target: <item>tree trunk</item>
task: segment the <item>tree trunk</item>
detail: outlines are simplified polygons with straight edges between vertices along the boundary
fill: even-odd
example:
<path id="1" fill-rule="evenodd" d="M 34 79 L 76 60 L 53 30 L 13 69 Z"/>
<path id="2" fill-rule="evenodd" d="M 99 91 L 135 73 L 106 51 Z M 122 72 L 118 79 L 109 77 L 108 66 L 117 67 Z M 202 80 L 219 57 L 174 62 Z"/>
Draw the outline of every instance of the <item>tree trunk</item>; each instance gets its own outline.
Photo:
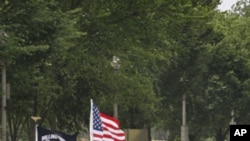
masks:
<path id="1" fill-rule="evenodd" d="M 222 128 L 221 128 L 219 129 L 218 129 L 215 137 L 216 141 L 225 141 L 225 132 L 224 134 Z"/>
<path id="2" fill-rule="evenodd" d="M 35 122 L 31 120 L 30 121 L 30 130 L 29 141 L 35 141 Z"/>
<path id="3" fill-rule="evenodd" d="M 189 140 L 192 141 L 198 141 L 199 140 L 197 136 L 198 135 L 190 134 L 189 135 Z"/>
<path id="4" fill-rule="evenodd" d="M 29 141 L 35 141 L 36 139 L 35 138 L 36 122 L 32 120 L 30 120 L 30 128 L 29 126 L 30 130 Z M 33 96 L 33 116 L 37 116 L 37 107 L 38 109 L 37 104 L 38 106 L 37 99 L 37 93 L 35 92 Z"/>

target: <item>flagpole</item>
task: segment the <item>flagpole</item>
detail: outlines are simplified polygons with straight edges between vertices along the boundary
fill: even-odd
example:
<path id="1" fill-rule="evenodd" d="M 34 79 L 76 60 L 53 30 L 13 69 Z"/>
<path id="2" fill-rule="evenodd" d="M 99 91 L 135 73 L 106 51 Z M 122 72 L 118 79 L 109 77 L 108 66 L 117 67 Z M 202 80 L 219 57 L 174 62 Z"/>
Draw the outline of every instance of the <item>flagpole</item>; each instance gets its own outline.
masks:
<path id="1" fill-rule="evenodd" d="M 90 122 L 89 126 L 90 140 L 91 141 L 93 141 L 93 101 L 91 98 L 90 103 L 91 103 L 90 110 L 90 121 L 89 124 Z"/>
<path id="2" fill-rule="evenodd" d="M 116 57 L 118 56 L 113 56 L 113 61 L 112 59 L 111 65 L 114 69 L 114 75 L 117 76 L 117 72 L 118 73 L 121 66 L 121 63 L 120 58 Z M 117 96 L 117 89 L 115 89 L 114 99 L 113 110 L 113 117 L 117 119 L 118 119 L 118 109 L 117 98 L 116 94 Z M 117 79 L 116 77 L 115 79 Z"/>
<path id="3" fill-rule="evenodd" d="M 37 128 L 38 126 L 37 121 L 42 119 L 41 118 L 40 116 L 31 116 L 31 118 L 35 123 L 35 141 L 38 141 L 38 133 Z"/>

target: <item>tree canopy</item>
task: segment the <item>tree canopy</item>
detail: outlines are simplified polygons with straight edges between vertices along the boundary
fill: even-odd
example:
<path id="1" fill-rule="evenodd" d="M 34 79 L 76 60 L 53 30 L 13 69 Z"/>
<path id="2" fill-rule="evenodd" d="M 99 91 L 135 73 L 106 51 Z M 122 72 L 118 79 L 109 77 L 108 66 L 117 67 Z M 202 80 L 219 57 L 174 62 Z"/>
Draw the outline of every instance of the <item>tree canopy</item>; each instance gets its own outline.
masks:
<path id="1" fill-rule="evenodd" d="M 39 124 L 64 131 L 71 132 L 78 131 L 87 132 L 89 120 L 90 99 L 94 100 L 102 112 L 113 115 L 113 102 L 118 104 L 119 119 L 123 128 L 146 128 L 155 127 L 159 130 L 169 130 L 169 141 L 180 139 L 181 113 L 181 99 L 183 95 L 187 95 L 187 121 L 189 128 L 189 136 L 191 141 L 202 140 L 209 138 L 218 141 L 223 141 L 228 137 L 229 123 L 232 118 L 231 112 L 234 111 L 234 116 L 237 123 L 248 124 L 247 120 L 250 115 L 247 109 L 249 101 L 249 45 L 249 1 L 242 0 L 237 3 L 232 11 L 221 12 L 216 9 L 220 1 L 216 0 L 209 1 L 195 0 L 180 1 L 160 0 L 155 1 L 143 0 L 93 1 L 81 0 L 29 0 L 17 1 L 5 0 L 0 2 L 0 60 L 7 65 L 7 80 L 11 85 L 11 98 L 7 102 L 8 125 L 12 141 L 16 141 L 26 137 L 32 140 L 32 123 L 31 116 L 42 116 Z M 117 70 L 110 65 L 113 56 L 119 57 L 121 61 L 121 67 Z"/>

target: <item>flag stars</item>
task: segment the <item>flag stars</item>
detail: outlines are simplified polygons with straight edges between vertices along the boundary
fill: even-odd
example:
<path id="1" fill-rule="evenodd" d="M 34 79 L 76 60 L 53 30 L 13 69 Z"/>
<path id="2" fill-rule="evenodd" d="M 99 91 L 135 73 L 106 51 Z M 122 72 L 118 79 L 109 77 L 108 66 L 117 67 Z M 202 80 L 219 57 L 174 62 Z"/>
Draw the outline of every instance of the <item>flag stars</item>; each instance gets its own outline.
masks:
<path id="1" fill-rule="evenodd" d="M 119 122 L 118 120 L 114 118 L 104 114 L 100 112 L 95 104 L 94 104 L 91 99 L 91 114 L 90 121 L 91 125 L 90 130 L 90 141 L 125 141 L 125 135 L 124 131 L 121 130 L 119 126 Z"/>
<path id="2" fill-rule="evenodd" d="M 94 104 L 93 106 L 93 120 L 94 118 L 93 123 L 93 128 L 96 130 L 102 131 L 102 122 L 100 117 L 100 113 L 98 109 Z"/>

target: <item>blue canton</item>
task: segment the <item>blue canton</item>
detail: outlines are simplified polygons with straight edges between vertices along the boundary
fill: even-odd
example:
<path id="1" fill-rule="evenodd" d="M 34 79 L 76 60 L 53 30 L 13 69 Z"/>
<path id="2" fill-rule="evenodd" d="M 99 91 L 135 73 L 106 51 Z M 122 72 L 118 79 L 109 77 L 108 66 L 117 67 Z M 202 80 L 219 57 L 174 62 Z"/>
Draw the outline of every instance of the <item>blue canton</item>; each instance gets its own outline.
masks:
<path id="1" fill-rule="evenodd" d="M 96 105 L 94 103 L 93 105 L 93 129 L 99 131 L 103 131 L 102 127 L 102 123 L 99 110 L 98 109 Z"/>

